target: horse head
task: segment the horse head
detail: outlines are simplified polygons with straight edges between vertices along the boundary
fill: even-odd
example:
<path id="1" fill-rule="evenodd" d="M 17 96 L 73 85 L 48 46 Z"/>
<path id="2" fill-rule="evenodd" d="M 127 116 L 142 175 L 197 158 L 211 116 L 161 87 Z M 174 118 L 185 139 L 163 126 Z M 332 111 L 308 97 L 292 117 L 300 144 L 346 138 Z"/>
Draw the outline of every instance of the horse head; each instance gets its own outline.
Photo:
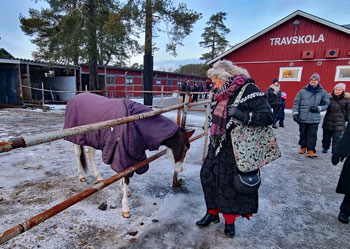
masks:
<path id="1" fill-rule="evenodd" d="M 186 155 L 187 151 L 189 150 L 190 146 L 189 138 L 193 135 L 194 131 L 194 130 L 187 131 L 181 128 L 179 128 L 177 132 L 171 138 L 167 139 L 161 143 L 167 146 L 167 155 L 169 159 L 173 162 L 175 171 L 178 172 L 182 172 L 183 170 L 182 164 Z"/>

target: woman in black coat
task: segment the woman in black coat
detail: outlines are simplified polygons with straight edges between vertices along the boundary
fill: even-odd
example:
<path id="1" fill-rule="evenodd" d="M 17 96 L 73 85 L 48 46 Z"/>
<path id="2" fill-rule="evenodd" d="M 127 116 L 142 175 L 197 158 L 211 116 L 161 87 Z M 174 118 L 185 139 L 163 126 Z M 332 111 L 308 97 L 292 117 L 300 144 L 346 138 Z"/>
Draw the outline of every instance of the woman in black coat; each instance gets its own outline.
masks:
<path id="1" fill-rule="evenodd" d="M 333 165 L 335 165 L 342 161 L 346 158 L 340 176 L 336 190 L 337 193 L 345 195 L 342 203 L 340 207 L 340 211 L 338 217 L 339 221 L 343 223 L 348 224 L 349 223 L 350 209 L 350 159 L 349 155 L 350 151 L 350 125 L 348 124 L 342 137 L 339 142 L 335 152 L 333 153 L 332 157 L 332 161 Z"/>
<path id="2" fill-rule="evenodd" d="M 244 125 L 263 126 L 271 125 L 273 121 L 273 115 L 263 93 L 255 84 L 253 80 L 249 79 L 249 74 L 245 69 L 235 66 L 229 61 L 223 60 L 214 64 L 212 68 L 208 70 L 208 76 L 212 81 L 214 85 L 214 100 L 216 103 L 212 112 L 210 134 L 210 141 L 206 158 L 202 166 L 200 176 L 207 209 L 206 215 L 195 223 L 200 227 L 204 227 L 213 222 L 218 224 L 219 220 L 219 213 L 223 214 L 225 221 L 225 234 L 231 237 L 234 236 L 235 231 L 234 222 L 236 217 L 241 216 L 250 219 L 253 213 L 257 213 L 258 209 L 258 189 L 250 194 L 245 194 L 240 192 L 234 187 L 233 182 L 234 177 L 238 175 L 238 170 L 233 152 L 230 132 L 235 127 L 231 120 L 236 119 L 242 121 Z M 242 96 L 238 107 L 232 106 L 241 88 L 244 84 L 248 84 Z"/>
<path id="3" fill-rule="evenodd" d="M 322 127 L 323 129 L 323 137 L 322 141 L 323 153 L 327 153 L 329 148 L 332 142 L 332 154 L 335 150 L 344 130 L 346 122 L 350 119 L 350 94 L 345 92 L 346 86 L 344 83 L 339 83 L 334 86 L 332 93 L 330 95 L 330 103 L 328 107 L 324 118 Z"/>

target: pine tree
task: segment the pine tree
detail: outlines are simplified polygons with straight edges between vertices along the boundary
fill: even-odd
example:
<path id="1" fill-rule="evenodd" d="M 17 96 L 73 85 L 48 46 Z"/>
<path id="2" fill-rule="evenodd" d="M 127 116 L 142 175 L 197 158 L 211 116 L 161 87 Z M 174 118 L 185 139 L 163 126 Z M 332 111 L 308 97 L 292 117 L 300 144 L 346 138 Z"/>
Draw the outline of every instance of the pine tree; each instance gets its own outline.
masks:
<path id="1" fill-rule="evenodd" d="M 227 47 L 229 46 L 229 42 L 225 39 L 225 35 L 231 31 L 224 25 L 223 21 L 226 20 L 227 13 L 223 12 L 219 12 L 216 14 L 211 16 L 209 20 L 206 24 L 208 25 L 204 30 L 201 36 L 204 40 L 198 43 L 203 47 L 211 50 L 207 53 L 202 54 L 201 60 L 209 61 L 217 57 L 220 53 L 224 52 Z"/>
<path id="2" fill-rule="evenodd" d="M 196 12 L 188 9 L 186 3 L 180 3 L 176 8 L 171 0 L 135 0 L 134 4 L 140 6 L 140 13 L 144 14 L 140 23 L 140 25 L 144 25 L 145 30 L 144 59 L 144 90 L 148 91 L 152 91 L 153 71 L 153 51 L 156 49 L 153 45 L 153 37 L 155 31 L 164 32 L 167 34 L 169 42 L 166 46 L 166 52 L 168 52 L 175 56 L 177 55 L 176 50 L 177 46 L 182 44 L 183 39 L 192 32 L 193 24 L 201 17 L 201 13 Z M 152 94 L 145 93 L 144 98 L 144 104 L 148 105 L 152 105 Z M 166 30 L 162 30 L 159 25 L 161 23 L 165 24 Z"/>
<path id="3" fill-rule="evenodd" d="M 76 65 L 80 63 L 88 62 L 90 67 L 89 82 L 89 90 L 95 90 L 101 89 L 98 83 L 97 64 L 106 64 L 114 61 L 115 64 L 123 64 L 130 54 L 140 52 L 140 46 L 133 36 L 137 35 L 133 30 L 130 12 L 134 11 L 128 5 L 122 5 L 116 1 L 108 0 L 47 0 L 50 6 L 49 8 L 40 10 L 30 9 L 28 18 L 20 15 L 21 28 L 24 33 L 33 37 L 30 41 L 39 47 L 33 54 L 34 59 L 55 63 L 72 64 Z"/>

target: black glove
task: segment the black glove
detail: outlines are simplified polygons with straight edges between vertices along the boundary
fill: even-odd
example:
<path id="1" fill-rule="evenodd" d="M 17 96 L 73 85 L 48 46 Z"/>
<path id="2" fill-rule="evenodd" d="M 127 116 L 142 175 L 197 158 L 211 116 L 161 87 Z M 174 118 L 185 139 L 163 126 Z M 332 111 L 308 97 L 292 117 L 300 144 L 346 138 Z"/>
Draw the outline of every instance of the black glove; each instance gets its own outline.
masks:
<path id="1" fill-rule="evenodd" d="M 316 106 L 314 106 L 310 108 L 310 111 L 314 113 L 319 112 L 319 108 Z"/>
<path id="2" fill-rule="evenodd" d="M 228 110 L 227 115 L 232 117 L 243 122 L 244 120 L 244 113 L 238 108 L 234 106 L 229 106 Z"/>
<path id="3" fill-rule="evenodd" d="M 299 123 L 298 116 L 298 114 L 294 114 L 293 116 L 293 120 L 298 123 Z"/>
<path id="4" fill-rule="evenodd" d="M 340 162 L 338 161 L 342 162 L 344 160 L 345 156 L 342 156 L 337 154 L 333 154 L 332 157 L 332 164 L 334 165 L 336 165 Z"/>

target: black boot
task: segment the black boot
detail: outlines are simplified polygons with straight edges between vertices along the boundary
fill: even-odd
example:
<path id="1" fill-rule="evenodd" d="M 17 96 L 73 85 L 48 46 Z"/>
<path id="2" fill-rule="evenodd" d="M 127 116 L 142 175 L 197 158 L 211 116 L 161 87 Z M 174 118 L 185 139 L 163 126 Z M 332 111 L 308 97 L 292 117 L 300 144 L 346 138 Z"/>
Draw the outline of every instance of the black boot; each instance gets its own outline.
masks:
<path id="1" fill-rule="evenodd" d="M 229 237 L 233 237 L 235 234 L 235 226 L 233 222 L 233 224 L 229 224 L 225 223 L 225 231 L 224 229 L 225 234 Z"/>
<path id="2" fill-rule="evenodd" d="M 349 222 L 349 215 L 346 214 L 342 212 L 340 212 L 338 216 L 338 220 L 341 222 L 345 224 L 348 224 Z"/>
<path id="3" fill-rule="evenodd" d="M 207 213 L 204 217 L 196 222 L 196 226 L 197 225 L 200 227 L 205 227 L 209 225 L 209 224 L 213 222 L 216 223 L 220 222 L 219 215 L 213 215 L 209 213 Z"/>
<path id="4" fill-rule="evenodd" d="M 277 123 L 273 123 L 272 127 L 275 129 L 277 129 L 278 128 L 276 124 Z"/>

